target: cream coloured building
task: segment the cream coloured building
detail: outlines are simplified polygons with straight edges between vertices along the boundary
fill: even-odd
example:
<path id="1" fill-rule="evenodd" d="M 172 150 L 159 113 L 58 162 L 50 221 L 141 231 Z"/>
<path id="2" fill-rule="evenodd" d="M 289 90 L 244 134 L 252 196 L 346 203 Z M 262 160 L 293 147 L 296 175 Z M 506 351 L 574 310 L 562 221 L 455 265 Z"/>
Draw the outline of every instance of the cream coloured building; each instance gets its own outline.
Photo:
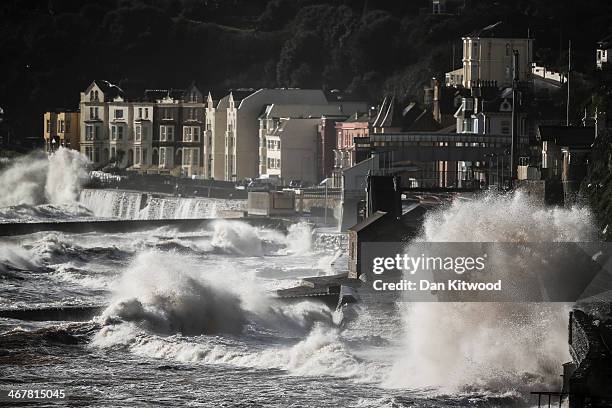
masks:
<path id="1" fill-rule="evenodd" d="M 513 51 L 519 51 L 519 81 L 528 81 L 531 77 L 531 69 L 533 57 L 533 39 L 525 38 L 512 38 L 508 34 L 509 28 L 499 22 L 463 37 L 463 73 L 452 72 L 448 74 L 461 77 L 463 87 L 470 88 L 479 81 L 494 83 L 500 87 L 511 86 L 513 79 Z"/>
<path id="2" fill-rule="evenodd" d="M 266 166 L 266 174 L 279 177 L 285 185 L 292 180 L 299 180 L 312 184 L 318 184 L 317 175 L 317 132 L 320 118 L 284 118 L 277 121 L 272 129 L 268 129 L 266 137 L 266 146 L 267 154 L 265 158 Z"/>
<path id="3" fill-rule="evenodd" d="M 216 101 L 209 91 L 206 104 L 204 144 L 204 173 L 207 178 L 211 178 L 217 180 L 225 180 L 225 159 L 226 151 L 225 144 L 226 138 L 225 133 L 227 129 L 227 109 L 229 106 L 229 94 Z"/>
<path id="4" fill-rule="evenodd" d="M 87 156 L 94 166 L 98 166 L 107 163 L 110 157 L 109 134 L 109 102 L 111 102 L 117 97 L 123 97 L 123 91 L 115 85 L 103 80 L 95 80 L 89 85 L 85 91 L 80 93 L 80 149 L 81 153 Z"/>
<path id="5" fill-rule="evenodd" d="M 275 104 L 322 105 L 328 104 L 328 100 L 323 90 L 303 89 L 282 89 L 261 89 L 241 95 L 231 92 L 228 99 L 226 136 L 225 145 L 225 180 L 240 180 L 246 178 L 256 178 L 259 174 L 259 117 L 266 105 Z"/>
<path id="6" fill-rule="evenodd" d="M 79 150 L 80 138 L 79 132 L 80 128 L 79 123 L 79 112 L 63 111 L 58 112 L 47 112 L 43 114 L 44 126 L 43 136 L 45 143 L 45 149 L 48 153 L 54 151 L 61 146 L 62 147 Z"/>

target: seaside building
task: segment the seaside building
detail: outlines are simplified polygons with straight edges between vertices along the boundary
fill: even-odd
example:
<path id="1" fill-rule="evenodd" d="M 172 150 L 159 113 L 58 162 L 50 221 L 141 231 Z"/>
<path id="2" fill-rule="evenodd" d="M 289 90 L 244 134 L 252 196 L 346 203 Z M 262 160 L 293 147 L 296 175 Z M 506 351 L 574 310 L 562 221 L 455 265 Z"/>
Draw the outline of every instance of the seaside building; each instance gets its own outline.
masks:
<path id="1" fill-rule="evenodd" d="M 88 157 L 94 166 L 100 166 L 108 163 L 110 156 L 109 129 L 109 103 L 113 101 L 116 97 L 123 98 L 123 90 L 117 86 L 110 83 L 104 80 L 95 80 L 80 94 L 80 149 L 81 153 Z"/>
<path id="2" fill-rule="evenodd" d="M 194 82 L 185 89 L 150 89 L 128 95 L 123 89 L 104 80 L 94 80 L 81 94 L 79 106 L 82 113 L 78 118 L 79 150 L 90 159 L 94 168 L 114 167 L 142 173 L 204 178 L 225 181 L 235 181 L 270 173 L 269 168 L 276 174 L 282 172 L 284 177 L 303 175 L 310 182 L 316 183 L 321 176 L 329 174 L 332 167 L 331 153 L 336 144 L 336 133 L 329 130 L 329 121 L 325 121 L 325 131 L 322 136 L 320 125 L 322 117 L 345 119 L 354 112 L 368 109 L 365 102 L 346 100 L 337 92 L 327 93 L 321 90 L 285 89 L 242 89 L 232 90 L 223 96 L 210 93 L 205 96 Z M 275 151 L 268 161 L 268 134 L 272 140 L 288 139 L 287 149 Z M 302 150 L 303 170 L 292 169 L 297 164 L 291 158 L 297 148 Z M 296 119 L 317 120 L 316 124 L 308 127 Z M 55 134 L 47 132 L 44 137 L 51 144 Z M 282 157 L 288 157 L 284 166 L 280 164 Z M 49 113 L 49 120 L 54 121 L 57 117 Z"/>
<path id="3" fill-rule="evenodd" d="M 452 86 L 461 84 L 464 88 L 470 88 L 480 82 L 496 83 L 500 87 L 512 85 L 513 77 L 513 52 L 518 50 L 519 56 L 519 78 L 522 83 L 531 79 L 531 69 L 533 57 L 533 39 L 527 38 L 517 38 L 512 34 L 512 29 L 509 25 L 499 22 L 471 33 L 462 38 L 463 44 L 463 66 L 460 70 L 456 70 L 446 73 L 447 85 Z"/>
<path id="4" fill-rule="evenodd" d="M 328 104 L 318 105 L 275 104 L 267 105 L 259 119 L 259 174 L 280 176 L 285 183 L 291 180 L 301 180 L 310 183 L 317 183 L 331 173 L 333 166 L 333 150 L 335 146 L 335 129 L 329 127 L 329 121 L 325 117 L 343 120 L 347 118 L 346 110 L 363 109 L 367 106 L 362 102 L 333 102 Z M 326 123 L 327 129 L 321 127 L 322 123 Z M 327 161 L 327 170 L 322 166 Z"/>
<path id="5" fill-rule="evenodd" d="M 61 147 L 79 150 L 80 140 L 79 112 L 67 111 L 58 111 L 56 112 L 45 112 L 43 116 L 43 136 L 45 143 L 45 151 L 52 152 Z"/>
<path id="6" fill-rule="evenodd" d="M 601 39 L 597 44 L 596 59 L 596 64 L 598 69 L 602 69 L 610 62 L 612 55 L 612 34 L 611 34 Z"/>

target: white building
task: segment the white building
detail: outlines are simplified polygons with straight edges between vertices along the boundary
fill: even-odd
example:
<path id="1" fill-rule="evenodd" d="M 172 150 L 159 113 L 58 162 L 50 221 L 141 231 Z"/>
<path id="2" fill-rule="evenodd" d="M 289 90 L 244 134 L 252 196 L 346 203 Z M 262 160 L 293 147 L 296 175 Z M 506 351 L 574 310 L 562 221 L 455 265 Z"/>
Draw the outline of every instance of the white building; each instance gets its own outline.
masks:
<path id="1" fill-rule="evenodd" d="M 125 101 L 122 96 L 116 96 L 108 105 L 109 116 L 108 129 L 110 154 L 108 157 L 112 163 L 114 160 L 122 168 L 133 166 L 134 162 L 133 137 L 132 128 L 133 130 L 133 122 L 131 106 Z M 107 158 L 106 153 L 102 157 Z"/>
<path id="2" fill-rule="evenodd" d="M 226 136 L 225 145 L 225 180 L 238 180 L 250 177 L 255 179 L 259 174 L 259 117 L 266 105 L 277 104 L 326 105 L 328 101 L 323 91 L 319 90 L 293 89 L 260 89 L 254 92 L 250 91 L 240 94 L 231 91 L 228 99 Z"/>
<path id="3" fill-rule="evenodd" d="M 274 174 L 268 171 L 269 167 L 268 154 L 268 137 L 276 138 L 278 136 L 272 136 L 280 126 L 282 120 L 293 119 L 316 119 L 320 122 L 321 118 L 324 116 L 336 117 L 367 109 L 367 105 L 363 102 L 332 102 L 324 105 L 273 104 L 266 106 L 264 112 L 259 118 L 259 175 Z M 317 129 L 308 129 L 308 133 L 302 136 L 311 140 L 312 136 L 310 132 L 314 133 L 314 144 L 313 148 L 318 155 L 320 150 L 319 129 L 317 125 Z M 272 156 L 276 153 L 272 152 Z"/>
<path id="4" fill-rule="evenodd" d="M 133 167 L 137 169 L 146 169 L 152 165 L 152 158 L 153 121 L 154 109 L 154 103 L 148 102 L 135 102 L 132 106 L 132 116 L 133 120 L 132 124 L 133 134 L 133 155 L 134 159 L 133 163 Z"/>
<path id="5" fill-rule="evenodd" d="M 109 121 L 108 102 L 113 101 L 117 97 L 123 97 L 123 91 L 118 87 L 104 80 L 95 80 L 89 85 L 85 91 L 80 93 L 80 136 L 81 134 L 80 147 L 81 153 L 87 156 L 94 165 L 97 166 L 107 163 L 110 157 L 109 134 Z"/>
<path id="6" fill-rule="evenodd" d="M 290 180 L 299 180 L 312 184 L 318 183 L 317 176 L 317 132 L 320 118 L 301 119 L 293 118 L 284 118 L 276 122 L 274 127 L 266 135 L 266 146 L 267 154 L 265 158 L 267 174 L 271 176 L 278 176 L 284 184 L 288 184 Z"/>
<path id="7" fill-rule="evenodd" d="M 461 79 L 463 87 L 470 88 L 480 82 L 494 83 L 500 87 L 512 85 L 514 75 L 513 70 L 513 51 L 518 51 L 519 55 L 518 72 L 520 81 L 528 81 L 531 77 L 531 69 L 533 50 L 533 39 L 527 38 L 513 38 L 509 32 L 513 29 L 500 22 L 476 31 L 462 38 L 463 42 L 463 72 L 453 71 L 446 74 L 451 83 L 457 83 L 457 79 Z"/>
<path id="8" fill-rule="evenodd" d="M 216 180 L 226 180 L 226 162 L 225 157 L 227 153 L 225 144 L 226 142 L 227 118 L 227 109 L 229 106 L 229 94 L 216 101 L 209 92 L 207 99 L 206 108 L 205 154 L 205 175 Z"/>
<path id="9" fill-rule="evenodd" d="M 598 42 L 598 47 L 596 53 L 596 63 L 598 69 L 603 69 L 605 65 L 607 65 L 610 60 L 612 56 L 612 34 L 607 36 Z"/>

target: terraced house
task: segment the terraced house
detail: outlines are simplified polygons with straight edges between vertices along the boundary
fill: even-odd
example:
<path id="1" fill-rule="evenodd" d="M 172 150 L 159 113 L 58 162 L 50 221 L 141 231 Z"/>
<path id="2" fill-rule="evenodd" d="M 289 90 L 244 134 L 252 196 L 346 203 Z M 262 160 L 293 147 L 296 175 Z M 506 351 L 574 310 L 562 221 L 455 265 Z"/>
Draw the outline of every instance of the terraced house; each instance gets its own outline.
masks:
<path id="1" fill-rule="evenodd" d="M 316 89 L 236 89 L 215 96 L 209 91 L 206 97 L 193 81 L 186 89 L 151 89 L 129 94 L 120 87 L 104 80 L 94 80 L 80 95 L 79 115 L 80 151 L 89 158 L 95 168 L 114 167 L 142 173 L 204 178 L 226 181 L 234 181 L 282 172 L 284 178 L 297 177 L 315 183 L 319 177 L 319 155 L 323 155 L 318 139 L 318 125 L 322 116 L 347 117 L 357 111 L 366 110 L 366 102 L 343 100 L 342 96 Z M 275 146 L 283 145 L 280 135 L 285 142 L 283 151 L 271 147 L 272 140 L 276 140 Z M 324 150 L 329 157 L 333 146 L 328 143 Z M 302 126 L 306 120 L 313 125 Z M 50 144 L 50 136 L 44 136 Z"/>

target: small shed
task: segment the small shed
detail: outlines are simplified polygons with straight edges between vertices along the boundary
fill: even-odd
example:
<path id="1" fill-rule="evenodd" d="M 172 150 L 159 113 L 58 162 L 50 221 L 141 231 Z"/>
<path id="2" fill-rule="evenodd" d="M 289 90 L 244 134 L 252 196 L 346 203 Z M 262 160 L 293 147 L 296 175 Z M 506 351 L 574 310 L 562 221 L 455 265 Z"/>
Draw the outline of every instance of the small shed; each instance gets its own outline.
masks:
<path id="1" fill-rule="evenodd" d="M 269 192 L 248 192 L 248 202 L 247 206 L 249 215 L 275 216 L 276 215 L 291 215 L 295 214 L 295 194 L 291 191 L 273 191 Z"/>
<path id="2" fill-rule="evenodd" d="M 377 236 L 381 228 L 390 222 L 397 222 L 392 215 L 381 211 L 377 211 L 367 218 L 348 229 L 349 239 L 349 273 L 348 277 L 352 279 L 358 279 L 361 274 L 361 243 L 376 241 Z"/>

